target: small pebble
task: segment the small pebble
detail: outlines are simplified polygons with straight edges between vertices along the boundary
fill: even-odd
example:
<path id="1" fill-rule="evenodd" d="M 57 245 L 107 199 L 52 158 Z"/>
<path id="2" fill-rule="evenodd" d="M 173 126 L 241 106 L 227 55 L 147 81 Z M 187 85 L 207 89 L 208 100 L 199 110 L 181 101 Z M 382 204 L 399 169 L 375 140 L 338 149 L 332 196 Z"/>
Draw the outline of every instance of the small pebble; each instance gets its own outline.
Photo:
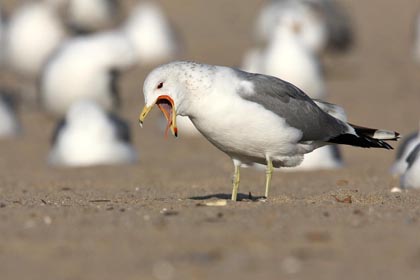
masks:
<path id="1" fill-rule="evenodd" d="M 227 200 L 223 200 L 221 199 L 219 200 L 207 202 L 204 204 L 207 206 L 211 206 L 215 207 L 226 206 L 227 204 Z"/>
<path id="2" fill-rule="evenodd" d="M 402 189 L 398 187 L 394 187 L 391 189 L 391 193 L 401 193 L 402 191 Z"/>
<path id="3" fill-rule="evenodd" d="M 48 216 L 45 216 L 43 219 L 43 220 L 46 225 L 50 225 L 52 223 L 52 219 Z"/>

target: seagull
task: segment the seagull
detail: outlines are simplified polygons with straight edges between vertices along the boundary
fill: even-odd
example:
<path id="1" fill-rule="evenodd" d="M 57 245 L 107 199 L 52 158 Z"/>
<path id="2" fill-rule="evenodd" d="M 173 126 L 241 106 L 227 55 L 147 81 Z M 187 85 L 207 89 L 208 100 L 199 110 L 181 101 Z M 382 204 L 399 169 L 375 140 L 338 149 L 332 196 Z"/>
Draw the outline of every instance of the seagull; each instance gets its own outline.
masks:
<path id="1" fill-rule="evenodd" d="M 400 178 L 400 183 L 402 188 L 420 188 L 420 142 L 410 153 L 406 159 L 407 164 L 407 168 Z"/>
<path id="2" fill-rule="evenodd" d="M 406 136 L 398 147 L 395 161 L 390 170 L 392 174 L 396 175 L 400 175 L 404 173 L 407 169 L 408 165 L 407 159 L 410 154 L 419 143 L 420 145 L 420 131 L 415 131 Z"/>
<path id="3" fill-rule="evenodd" d="M 50 54 L 54 52 L 61 43 L 65 40 L 66 36 L 65 28 L 57 14 L 54 8 L 47 3 L 39 2 L 28 2 L 18 8 L 18 9 L 12 16 L 8 25 L 6 40 L 6 56 L 8 64 L 16 71 L 21 74 L 29 77 L 36 78 L 40 73 L 43 66 L 46 62 Z"/>
<path id="4" fill-rule="evenodd" d="M 257 19 L 256 26 L 256 36 L 259 41 L 266 42 L 271 38 L 277 19 L 283 15 L 283 11 L 289 9 L 293 9 L 300 12 L 301 16 L 305 21 L 305 26 L 308 32 L 304 32 L 309 40 L 306 42 L 313 43 L 308 45 L 313 47 L 313 51 L 319 53 L 327 49 L 335 51 L 344 51 L 349 49 L 354 43 L 354 36 L 351 22 L 347 12 L 337 1 L 331 0 L 274 0 L 264 5 Z"/>
<path id="5" fill-rule="evenodd" d="M 179 44 L 172 27 L 157 3 L 149 1 L 150 2 L 142 2 L 133 8 L 131 13 L 122 27 L 126 35 L 131 41 L 135 48 L 139 63 L 147 65 L 165 62 L 171 59 L 179 53 Z"/>
<path id="6" fill-rule="evenodd" d="M 326 92 L 324 79 L 317 56 L 303 43 L 299 36 L 302 32 L 302 22 L 293 11 L 279 18 L 275 32 L 263 55 L 261 64 L 262 68 L 258 73 L 275 76 L 287 81 L 297 86 L 312 98 L 326 98 Z"/>
<path id="7" fill-rule="evenodd" d="M 70 26 L 72 30 L 79 34 L 84 34 L 97 31 L 111 26 L 113 22 L 118 15 L 119 11 L 119 6 L 117 0 L 68 0 L 67 6 L 68 20 Z"/>
<path id="8" fill-rule="evenodd" d="M 240 168 L 256 164 L 266 164 L 265 196 L 268 197 L 273 168 L 297 166 L 301 163 L 305 154 L 328 144 L 344 144 L 368 148 L 373 147 L 378 148 L 393 149 L 385 140 L 397 140 L 399 136 L 397 132 L 369 128 L 353 125 L 336 118 L 322 109 L 300 89 L 288 82 L 271 76 L 250 73 L 228 67 L 202 64 L 185 61 L 176 61 L 158 67 L 148 74 L 144 83 L 143 90 L 145 105 L 139 116 L 139 122 L 141 126 L 146 117 L 156 104 L 167 119 L 167 130 L 171 130 L 174 136 L 178 135 L 176 115 L 188 116 L 204 137 L 219 149 L 231 157 L 235 169 L 231 199 L 236 201 L 240 179 Z M 324 102 L 323 107 L 329 107 Z"/>
<path id="9" fill-rule="evenodd" d="M 125 121 L 113 114 L 107 113 L 97 104 L 90 100 L 82 100 L 72 105 L 65 118 L 59 121 L 53 134 L 52 143 L 53 146 L 50 152 L 48 159 L 49 164 L 57 166 L 81 167 L 85 166 L 118 164 L 135 162 L 137 157 L 131 143 L 129 127 Z"/>
<path id="10" fill-rule="evenodd" d="M 20 125 L 18 120 L 16 116 L 16 101 L 12 95 L 8 92 L 4 90 L 0 90 L 0 138 L 8 138 L 13 137 L 18 135 L 20 131 Z"/>
<path id="11" fill-rule="evenodd" d="M 90 99 L 94 100 L 104 108 L 108 110 L 116 108 L 119 104 L 118 89 L 117 84 L 119 75 L 122 71 L 131 67 L 135 62 L 135 57 L 134 50 L 131 44 L 122 32 L 112 31 L 108 31 L 86 36 L 80 36 L 66 42 L 49 60 L 46 66 L 44 67 L 39 86 L 41 102 L 46 110 L 51 113 L 60 116 L 64 115 L 73 103 L 81 99 Z"/>
<path id="12" fill-rule="evenodd" d="M 297 34 L 299 39 L 305 47 L 309 49 L 312 53 L 317 54 L 323 52 L 326 47 L 328 39 L 327 22 L 323 13 L 311 5 L 303 1 L 283 1 L 270 2 L 262 11 L 257 24 L 261 40 L 269 42 L 275 33 L 278 27 L 278 22 L 283 20 L 283 18 L 293 16 L 299 23 L 299 33 Z"/>

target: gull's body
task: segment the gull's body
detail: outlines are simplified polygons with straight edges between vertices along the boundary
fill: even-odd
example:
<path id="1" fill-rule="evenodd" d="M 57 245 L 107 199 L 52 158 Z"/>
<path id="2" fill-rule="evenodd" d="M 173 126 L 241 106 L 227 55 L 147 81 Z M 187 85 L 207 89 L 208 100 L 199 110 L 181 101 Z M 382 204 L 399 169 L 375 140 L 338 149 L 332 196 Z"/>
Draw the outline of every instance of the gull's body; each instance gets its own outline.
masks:
<path id="1" fill-rule="evenodd" d="M 314 150 L 306 155 L 305 153 L 304 159 L 301 164 L 293 168 L 279 169 L 281 171 L 305 171 L 326 170 L 337 169 L 342 168 L 344 164 L 339 147 L 335 145 L 327 145 Z"/>
<path id="2" fill-rule="evenodd" d="M 144 82 L 145 107 L 140 116 L 141 123 L 154 104 L 157 104 L 168 119 L 168 127 L 177 135 L 175 116 L 180 115 L 189 117 L 199 131 L 213 144 L 232 158 L 235 166 L 235 175 L 232 199 L 236 200 L 239 183 L 239 167 L 256 164 L 267 164 L 266 190 L 265 194 L 268 195 L 273 167 L 292 167 L 300 164 L 305 154 L 329 143 L 339 143 L 367 147 L 392 148 L 382 140 L 396 140 L 399 134 L 391 132 L 353 126 L 334 117 L 316 105 L 314 101 L 296 87 L 289 83 L 274 77 L 244 72 L 233 68 L 200 64 L 192 62 L 174 62 L 158 67 L 150 73 Z"/>
<path id="3" fill-rule="evenodd" d="M 407 165 L 407 167 L 403 174 L 401 175 L 400 182 L 402 188 L 420 188 L 420 144 L 419 142 L 410 153 L 406 159 Z"/>
<path id="4" fill-rule="evenodd" d="M 53 165 L 74 167 L 79 166 L 105 165 L 129 163 L 136 161 L 136 153 L 130 143 L 130 132 L 127 123 L 116 116 L 105 112 L 100 106 L 93 102 L 83 100 L 72 105 L 65 118 L 58 123 L 53 136 L 53 145 L 48 158 L 49 163 Z"/>
<path id="5" fill-rule="evenodd" d="M 134 52 L 129 41 L 121 33 L 110 31 L 87 36 L 77 37 L 65 43 L 49 60 L 43 71 L 40 83 L 40 93 L 42 103 L 45 109 L 51 113 L 58 115 L 64 115 L 73 103 L 82 99 L 89 99 L 94 100 L 105 109 L 109 110 L 115 108 L 118 104 L 118 95 L 117 84 L 119 72 L 128 68 L 134 63 L 135 59 Z"/>

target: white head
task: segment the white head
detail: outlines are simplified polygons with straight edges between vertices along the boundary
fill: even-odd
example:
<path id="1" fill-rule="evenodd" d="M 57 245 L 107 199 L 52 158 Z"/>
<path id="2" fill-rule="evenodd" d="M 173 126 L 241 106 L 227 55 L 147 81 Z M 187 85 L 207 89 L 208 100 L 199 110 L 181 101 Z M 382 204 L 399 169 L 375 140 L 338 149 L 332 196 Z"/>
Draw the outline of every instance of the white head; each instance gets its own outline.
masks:
<path id="1" fill-rule="evenodd" d="M 320 53 L 325 48 L 327 41 L 327 26 L 325 17 L 320 9 L 315 5 L 311 5 L 307 3 L 302 3 L 295 1 L 286 2 L 283 7 L 278 13 L 276 22 L 273 26 L 273 35 L 277 36 L 285 34 L 292 35 L 302 43 L 308 49 L 315 53 Z"/>
<path id="2" fill-rule="evenodd" d="M 179 80 L 179 75 L 177 70 L 176 72 L 177 64 L 175 63 L 172 63 L 163 65 L 153 70 L 147 77 L 144 83 L 143 90 L 145 101 L 145 106 L 139 117 L 140 126 L 147 115 L 153 107 L 156 104 L 162 112 L 167 120 L 168 121 L 166 131 L 170 128 L 175 137 L 177 136 L 176 117 L 176 107 L 182 100 L 182 94 L 185 90 Z"/>
<path id="3" fill-rule="evenodd" d="M 143 91 L 145 100 L 145 106 L 139 117 L 139 120 L 141 125 L 148 114 L 155 104 L 159 107 L 168 121 L 167 128 L 171 128 L 172 133 L 177 137 L 176 115 L 188 115 L 187 110 L 189 106 L 190 99 L 195 92 L 199 92 L 201 87 L 206 84 L 207 77 L 211 75 L 211 68 L 212 66 L 183 61 L 178 61 L 160 66 L 153 70 L 147 77 L 144 83 Z"/>

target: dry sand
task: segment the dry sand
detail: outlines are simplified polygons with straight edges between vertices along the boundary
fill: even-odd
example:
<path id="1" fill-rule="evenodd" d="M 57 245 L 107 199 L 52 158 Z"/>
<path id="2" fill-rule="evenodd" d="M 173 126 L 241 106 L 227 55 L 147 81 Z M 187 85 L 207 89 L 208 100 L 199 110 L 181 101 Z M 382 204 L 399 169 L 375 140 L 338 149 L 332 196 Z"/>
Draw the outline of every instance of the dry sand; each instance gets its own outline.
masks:
<path id="1" fill-rule="evenodd" d="M 149 69 L 138 69 L 126 74 L 121 84 L 123 91 L 123 106 L 121 113 L 132 122 L 134 142 L 141 159 L 137 165 L 66 170 L 49 168 L 45 162 L 54 121 L 43 115 L 24 95 L 21 110 L 24 134 L 17 139 L 0 141 L 0 279 L 325 279 L 420 279 L 420 192 L 390 193 L 390 189 L 399 183 L 387 173 L 396 152 L 381 150 L 368 150 L 346 147 L 344 151 L 347 167 L 339 171 L 275 174 L 270 199 L 264 202 L 248 198 L 250 192 L 254 197 L 263 193 L 264 173 L 243 169 L 239 203 L 227 201 L 226 206 L 207 206 L 206 203 L 228 198 L 231 190 L 230 179 L 232 168 L 230 159 L 202 139 L 191 140 L 182 136 L 178 139 L 164 139 L 163 134 L 155 125 L 158 116 L 157 109 L 141 131 L 136 125 L 137 115 L 143 104 L 141 92 L 142 82 Z M 352 123 L 398 130 L 405 135 L 418 127 L 420 98 L 420 67 L 413 63 L 410 55 L 411 25 L 418 2 L 414 0 L 396 1 L 390 0 L 349 1 L 345 3 L 351 13 L 357 33 L 357 44 L 351 53 L 328 59 L 327 71 L 330 100 L 345 107 Z M 242 53 L 252 44 L 250 29 L 262 1 L 218 1 L 167 0 L 162 3 L 186 42 L 187 58 L 214 64 L 240 65 Z M 0 77 L 2 84 L 21 86 L 3 73 Z M 350 197 L 352 203 L 338 202 Z"/>

